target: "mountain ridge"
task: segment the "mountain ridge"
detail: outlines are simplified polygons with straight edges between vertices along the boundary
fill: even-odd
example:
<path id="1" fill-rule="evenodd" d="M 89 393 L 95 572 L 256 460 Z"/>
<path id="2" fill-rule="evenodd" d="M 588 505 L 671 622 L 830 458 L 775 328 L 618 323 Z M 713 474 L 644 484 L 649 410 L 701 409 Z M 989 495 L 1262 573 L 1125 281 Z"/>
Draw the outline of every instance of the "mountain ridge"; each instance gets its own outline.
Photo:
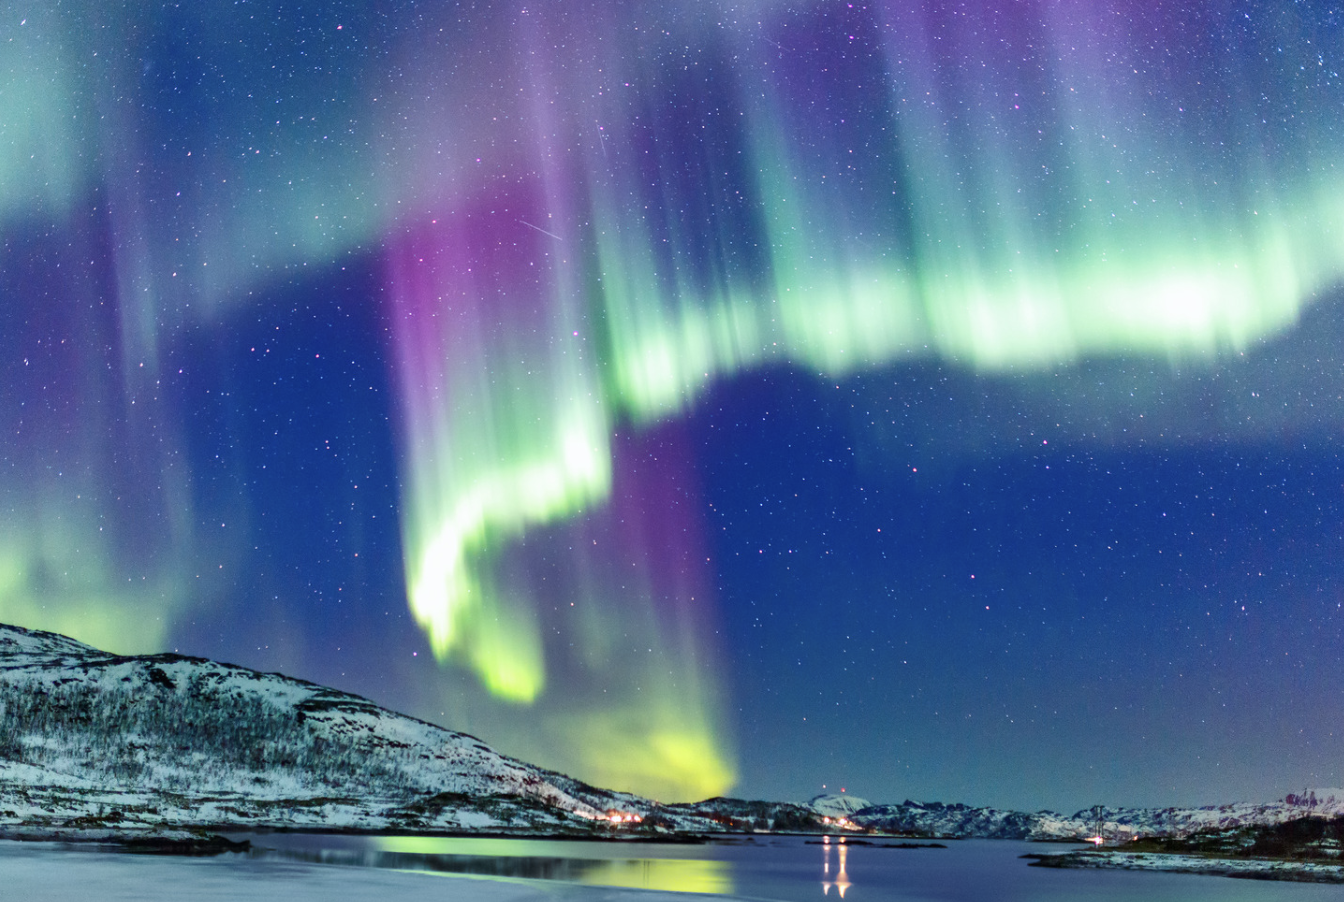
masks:
<path id="1" fill-rule="evenodd" d="M 883 832 L 943 838 L 991 838 L 1029 840 L 1065 840 L 1101 838 L 1108 843 L 1124 842 L 1145 837 L 1160 836 L 1180 837 L 1203 831 L 1239 829 L 1248 826 L 1274 826 L 1304 817 L 1330 818 L 1344 815 L 1344 789 L 1308 789 L 1269 803 L 1244 802 L 1196 807 L 1135 808 L 1098 805 L 1067 815 L 1047 810 L 1028 812 L 952 803 L 905 801 L 901 803 L 872 805 L 847 814 L 848 821 L 858 827 Z"/>
<path id="2" fill-rule="evenodd" d="M 710 832 L 785 824 L 804 829 L 820 828 L 820 816 L 801 805 L 708 799 L 701 807 L 663 804 L 628 793 L 605 790 L 499 753 L 478 738 L 384 709 L 364 698 L 299 679 L 175 653 L 117 656 L 58 634 L 0 625 L 0 831 L 124 830 L 180 828 L 472 832 L 576 834 Z"/>
<path id="3" fill-rule="evenodd" d="M 521 833 L 607 836 L 851 830 L 946 838 L 971 837 L 1073 841 L 1099 833 L 1109 841 L 1280 823 L 1304 816 L 1344 815 L 1344 789 L 1303 790 L 1271 803 L 1158 809 L 1097 806 L 1069 815 L 907 800 L 898 804 L 875 804 L 851 795 L 822 795 L 804 803 L 714 799 L 672 805 L 600 787 L 502 755 L 480 739 L 385 709 L 359 696 L 291 677 L 174 653 L 116 656 L 58 634 L 0 624 L 0 835 L 106 833 L 189 828 Z"/>

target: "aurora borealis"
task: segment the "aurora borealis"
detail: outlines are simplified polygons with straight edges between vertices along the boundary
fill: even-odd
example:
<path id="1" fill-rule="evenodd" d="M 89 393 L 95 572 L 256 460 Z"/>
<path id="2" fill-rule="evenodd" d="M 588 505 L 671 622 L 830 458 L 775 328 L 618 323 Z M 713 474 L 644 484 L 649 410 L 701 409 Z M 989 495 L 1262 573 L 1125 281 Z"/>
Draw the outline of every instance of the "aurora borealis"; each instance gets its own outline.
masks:
<path id="1" fill-rule="evenodd" d="M 1344 262 L 1344 11 L 1329 3 L 662 3 L 247 2 L 173 6 L 0 2 L 0 368 L 0 620 L 61 631 L 120 652 L 174 649 L 331 683 L 593 782 L 684 800 L 730 791 L 792 799 L 833 781 L 866 795 L 1029 806 L 1223 801 L 1338 781 L 1342 580 L 1339 344 Z"/>

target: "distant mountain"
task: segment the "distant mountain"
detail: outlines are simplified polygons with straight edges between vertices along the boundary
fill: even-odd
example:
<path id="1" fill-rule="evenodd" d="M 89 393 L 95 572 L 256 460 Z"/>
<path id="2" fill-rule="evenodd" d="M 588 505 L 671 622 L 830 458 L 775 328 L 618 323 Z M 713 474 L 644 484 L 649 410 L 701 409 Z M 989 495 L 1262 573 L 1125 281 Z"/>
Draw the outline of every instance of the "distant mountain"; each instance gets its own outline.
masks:
<path id="1" fill-rule="evenodd" d="M 1344 790 L 1322 789 L 1287 795 L 1283 800 L 1265 804 L 1241 803 L 1193 808 L 1114 808 L 1101 806 L 1065 816 L 1048 810 L 1032 813 L 959 804 L 907 802 L 896 805 L 874 805 L 847 815 L 850 821 L 864 828 L 885 832 L 934 837 L 971 837 L 1039 840 L 1080 839 L 1100 834 L 1108 841 L 1122 841 L 1141 836 L 1186 836 L 1199 831 L 1236 829 L 1242 827 L 1280 824 L 1306 816 L 1333 817 L 1344 814 Z"/>
<path id="2" fill-rule="evenodd" d="M 873 803 L 858 796 L 843 794 L 824 794 L 813 797 L 807 804 L 810 808 L 824 816 L 835 818 L 846 818 L 861 810 L 872 807 Z"/>
<path id="3" fill-rule="evenodd" d="M 383 709 L 362 698 L 292 678 L 174 654 L 131 657 L 112 655 L 56 634 L 0 625 L 0 830 L 128 830 L 182 826 L 577 833 L 684 830 L 700 832 L 773 827 L 820 828 L 820 817 L 803 806 L 714 800 L 695 806 L 664 805 L 629 794 L 605 791 L 499 754 L 478 739 Z"/>
<path id="4" fill-rule="evenodd" d="M 991 808 L 979 808 L 958 804 L 907 802 L 896 805 L 874 805 L 848 815 L 849 820 L 862 827 L 890 833 L 943 838 L 984 838 L 1029 839 L 1085 835 L 1085 827 L 1070 833 L 1064 819 L 1048 812 L 1029 813 Z"/>

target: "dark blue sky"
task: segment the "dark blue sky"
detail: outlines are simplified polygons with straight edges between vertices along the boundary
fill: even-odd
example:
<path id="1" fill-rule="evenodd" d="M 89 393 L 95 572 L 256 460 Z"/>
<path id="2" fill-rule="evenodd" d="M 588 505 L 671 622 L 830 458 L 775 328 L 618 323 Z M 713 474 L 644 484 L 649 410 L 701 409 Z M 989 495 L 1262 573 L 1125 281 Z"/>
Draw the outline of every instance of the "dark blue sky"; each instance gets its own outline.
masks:
<path id="1" fill-rule="evenodd" d="M 1343 467 L 1336 444 L 1341 406 L 1332 362 L 1314 353 L 1341 335 L 1338 303 L 1316 310 L 1307 328 L 1217 369 L 1112 361 L 1033 376 L 980 377 L 945 367 L 910 365 L 835 382 L 786 371 L 750 377 L 714 393 L 692 420 L 706 450 L 702 461 L 718 575 L 736 662 L 737 707 L 745 749 L 798 748 L 801 754 L 761 764 L 761 781 L 828 779 L 878 797 L 981 798 L 980 786 L 995 785 L 1005 804 L 1125 797 L 1144 804 L 1241 796 L 1252 783 L 1335 781 L 1337 682 L 1344 616 Z"/>

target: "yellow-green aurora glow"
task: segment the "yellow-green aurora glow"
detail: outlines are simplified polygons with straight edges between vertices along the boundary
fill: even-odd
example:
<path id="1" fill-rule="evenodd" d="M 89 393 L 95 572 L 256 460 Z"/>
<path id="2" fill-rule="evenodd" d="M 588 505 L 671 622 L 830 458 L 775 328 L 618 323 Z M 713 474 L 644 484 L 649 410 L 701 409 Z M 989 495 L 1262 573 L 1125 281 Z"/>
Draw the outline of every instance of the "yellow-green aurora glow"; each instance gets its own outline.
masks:
<path id="1" fill-rule="evenodd" d="M 602 4 L 576 21 L 562 8 L 420 11 L 399 25 L 356 2 L 310 9 L 302 48 L 276 9 L 175 13 L 171 22 L 132 12 L 34 13 L 0 3 L 14 36 L 0 51 L 0 220 L 12 231 L 38 219 L 74 233 L 68 260 L 107 259 L 106 283 L 39 266 L 45 299 L 63 297 L 94 355 L 49 357 L 42 375 L 5 363 L 24 390 L 0 402 L 16 436 L 33 423 L 20 401 L 57 388 L 66 400 L 43 431 L 49 455 L 29 454 L 1 478 L 0 619 L 59 630 L 122 652 L 165 647 L 181 612 L 225 592 L 221 525 L 195 522 L 181 424 L 160 398 L 164 353 L 188 329 L 232 330 L 269 315 L 255 298 L 312 264 L 336 270 L 356 251 L 382 259 L 389 365 L 396 382 L 403 554 L 408 605 L 445 672 L 427 683 L 421 705 L 515 753 L 604 784 L 676 800 L 725 793 L 737 778 L 709 571 L 696 517 L 681 511 L 671 540 L 663 484 L 691 478 L 675 468 L 636 471 L 618 449 L 686 412 L 714 382 L 758 367 L 788 365 L 830 377 L 913 358 L 939 358 L 976 370 L 1045 368 L 1099 355 L 1146 355 L 1160 361 L 1210 361 L 1291 326 L 1307 303 L 1344 277 L 1344 144 L 1338 140 L 1339 76 L 1324 62 L 1311 14 L 1276 3 L 1239 47 L 1195 44 L 1190 25 L 1124 2 L 976 10 L 966 23 L 935 6 L 813 4 Z M 61 331 L 19 316 L 4 333 L 28 352 Z M 279 47 L 273 71 L 252 65 L 246 47 Z M 104 249 L 85 222 L 105 222 L 116 239 Z M 37 276 L 10 265 L 8 285 Z M 174 51 L 191 34 L 194 62 Z M 210 78 L 176 80 L 197 64 Z M 486 691 L 462 685 L 464 667 Z"/>

